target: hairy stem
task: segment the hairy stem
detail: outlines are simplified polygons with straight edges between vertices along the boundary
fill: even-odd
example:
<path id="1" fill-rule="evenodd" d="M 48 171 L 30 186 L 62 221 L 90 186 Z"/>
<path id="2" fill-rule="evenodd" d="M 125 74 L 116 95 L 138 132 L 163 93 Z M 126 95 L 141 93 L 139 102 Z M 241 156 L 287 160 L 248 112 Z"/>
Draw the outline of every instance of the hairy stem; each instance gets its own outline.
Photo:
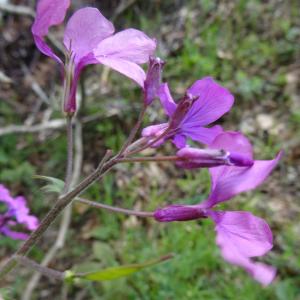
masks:
<path id="1" fill-rule="evenodd" d="M 144 157 L 128 157 L 118 159 L 118 162 L 122 163 L 139 162 L 158 162 L 171 161 L 175 161 L 184 160 L 186 159 L 173 155 L 175 156 L 162 156 Z"/>
<path id="2" fill-rule="evenodd" d="M 114 212 L 118 213 L 122 213 L 127 215 L 131 215 L 141 217 L 153 217 L 153 212 L 138 211 L 126 209 L 114 206 L 112 206 L 96 202 L 81 198 L 75 198 L 75 200 L 81 203 L 83 203 L 93 207 L 103 209 Z"/>
<path id="3" fill-rule="evenodd" d="M 128 138 L 122 147 L 117 156 L 120 157 L 123 155 L 129 145 L 131 144 L 135 137 L 142 123 L 145 113 L 147 109 L 147 105 L 145 103 L 139 115 L 137 123 L 135 125 L 131 131 L 129 136 Z"/>
<path id="4" fill-rule="evenodd" d="M 69 191 L 72 178 L 73 170 L 73 131 L 72 116 L 67 116 L 67 164 L 65 180 L 65 184 L 63 192 L 63 194 L 67 193 Z"/>
<path id="5" fill-rule="evenodd" d="M 21 256 L 15 256 L 15 259 L 21 264 L 31 269 L 36 271 L 49 278 L 62 281 L 62 279 L 63 281 L 65 276 L 64 273 L 41 265 L 32 260 L 28 259 L 27 257 Z"/>

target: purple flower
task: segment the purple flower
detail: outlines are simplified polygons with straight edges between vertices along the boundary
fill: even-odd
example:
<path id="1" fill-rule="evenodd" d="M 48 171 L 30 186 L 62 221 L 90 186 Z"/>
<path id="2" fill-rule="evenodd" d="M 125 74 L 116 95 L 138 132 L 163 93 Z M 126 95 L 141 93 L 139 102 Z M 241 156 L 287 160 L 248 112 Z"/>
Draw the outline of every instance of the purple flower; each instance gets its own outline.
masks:
<path id="1" fill-rule="evenodd" d="M 6 207 L 6 211 L 0 215 L 0 231 L 1 233 L 10 237 L 14 239 L 25 239 L 29 236 L 25 233 L 16 232 L 10 228 L 16 225 L 20 224 L 24 225 L 29 231 L 35 230 L 38 226 L 38 220 L 35 216 L 29 215 L 29 210 L 26 205 L 26 201 L 24 197 L 20 196 L 13 198 L 10 194 L 9 190 L 5 186 L 0 184 L 0 202 L 4 203 Z"/>
<path id="2" fill-rule="evenodd" d="M 177 105 L 174 101 L 170 93 L 167 83 L 161 85 L 158 93 L 161 103 L 166 114 L 169 118 L 169 122 L 150 126 L 144 129 L 142 133 L 143 137 L 149 137 L 154 139 L 160 135 L 170 126 L 172 127 L 169 133 L 160 143 L 156 143 L 155 146 L 159 145 L 167 139 L 171 138 L 177 147 L 180 148 L 185 147 L 187 138 L 206 144 L 210 144 L 218 134 L 224 130 L 219 126 L 214 126 L 210 128 L 203 127 L 217 120 L 223 115 L 229 111 L 233 104 L 234 99 L 230 92 L 218 84 L 209 76 L 197 81 L 188 89 L 184 98 Z"/>
<path id="3" fill-rule="evenodd" d="M 217 235 L 216 243 L 220 247 L 223 258 L 230 263 L 244 268 L 252 277 L 263 285 L 269 285 L 274 278 L 276 273 L 275 267 L 252 261 L 251 257 L 261 256 L 268 252 L 273 246 L 272 233 L 267 223 L 262 219 L 255 216 L 248 212 L 234 211 L 213 211 L 212 208 L 220 202 L 227 201 L 239 193 L 250 190 L 255 188 L 263 182 L 275 167 L 282 155 L 281 151 L 275 159 L 263 161 L 255 160 L 252 166 L 245 167 L 231 166 L 218 166 L 209 169 L 212 182 L 212 188 L 207 200 L 197 205 L 171 205 L 155 211 L 154 216 L 156 220 L 161 222 L 184 221 L 207 217 L 211 218 L 214 222 Z M 209 148 L 222 149 L 233 152 L 235 157 L 239 157 L 238 162 L 251 160 L 253 159 L 252 148 L 249 142 L 242 134 L 235 132 L 225 132 L 217 136 Z"/>
<path id="4" fill-rule="evenodd" d="M 114 35 L 114 25 L 109 21 L 95 8 L 87 7 L 81 9 L 74 13 L 67 23 L 64 35 L 64 44 L 67 54 L 65 66 L 61 60 L 45 42 L 45 37 L 48 33 L 51 26 L 59 24 L 63 22 L 68 8 L 71 2 L 70 0 L 39 0 L 37 7 L 36 19 L 32 27 L 32 31 L 36 45 L 42 53 L 54 59 L 64 67 L 65 79 L 68 94 L 65 96 L 64 111 L 71 113 L 76 112 L 76 91 L 77 85 L 81 71 L 86 65 L 93 64 L 103 64 L 114 69 L 137 82 L 142 88 L 146 77 L 145 73 L 139 64 L 146 63 L 156 48 L 156 43 L 142 32 L 134 29 L 130 29 L 124 30 Z"/>
<path id="5" fill-rule="evenodd" d="M 158 91 L 161 84 L 161 82 L 162 70 L 165 64 L 165 62 L 158 57 L 150 57 L 149 62 L 148 69 L 144 83 L 144 101 L 145 105 L 150 105 L 153 101 L 158 95 Z"/>

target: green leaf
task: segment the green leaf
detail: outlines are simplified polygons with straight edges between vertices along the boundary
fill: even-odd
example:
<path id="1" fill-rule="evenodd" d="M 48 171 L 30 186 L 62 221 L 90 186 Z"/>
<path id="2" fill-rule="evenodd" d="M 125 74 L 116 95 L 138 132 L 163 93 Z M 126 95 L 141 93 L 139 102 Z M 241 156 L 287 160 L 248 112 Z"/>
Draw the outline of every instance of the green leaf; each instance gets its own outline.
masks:
<path id="1" fill-rule="evenodd" d="M 74 274 L 75 278 L 79 278 L 91 281 L 102 281 L 118 279 L 118 278 L 130 275 L 147 267 L 149 267 L 155 265 L 172 258 L 174 256 L 171 254 L 166 256 L 139 264 L 134 264 L 121 266 L 117 267 L 113 267 L 101 270 L 96 272 L 92 272 L 83 274 Z"/>
<path id="2" fill-rule="evenodd" d="M 33 178 L 38 179 L 44 180 L 48 182 L 48 184 L 43 187 L 42 188 L 43 191 L 47 193 L 54 193 L 61 194 L 61 193 L 63 190 L 65 183 L 60 179 L 52 177 L 45 176 L 39 175 L 34 175 Z"/>

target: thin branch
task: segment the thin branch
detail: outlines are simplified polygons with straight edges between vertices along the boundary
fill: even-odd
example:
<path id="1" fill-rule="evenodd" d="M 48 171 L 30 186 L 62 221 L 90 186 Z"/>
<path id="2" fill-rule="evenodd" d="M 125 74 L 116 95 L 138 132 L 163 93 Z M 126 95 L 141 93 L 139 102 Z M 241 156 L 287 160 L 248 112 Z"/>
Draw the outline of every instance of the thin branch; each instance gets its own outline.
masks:
<path id="1" fill-rule="evenodd" d="M 1 136 L 14 133 L 33 133 L 47 130 L 52 129 L 57 129 L 61 128 L 65 126 L 65 120 L 63 119 L 53 119 L 55 120 L 47 121 L 49 122 L 30 126 L 22 125 L 10 125 L 6 127 L 0 128 L 0 136 Z"/>
<path id="2" fill-rule="evenodd" d="M 126 209 L 114 206 L 112 206 L 104 204 L 97 202 L 91 201 L 83 198 L 77 197 L 79 198 L 75 198 L 75 200 L 81 203 L 86 204 L 93 207 L 107 210 L 112 212 L 121 213 L 128 215 L 131 215 L 139 217 L 153 217 L 153 212 L 138 211 Z"/>
<path id="3" fill-rule="evenodd" d="M 0 10 L 10 13 L 15 14 L 29 16 L 34 18 L 35 17 L 35 13 L 30 7 L 19 5 L 8 4 L 4 3 L 0 3 Z"/>
<path id="4" fill-rule="evenodd" d="M 118 162 L 122 163 L 141 162 L 159 162 L 170 161 L 174 161 L 185 160 L 185 158 L 183 158 L 173 155 L 175 156 L 162 156 L 144 157 L 134 157 L 122 158 L 118 159 Z"/>
<path id="5" fill-rule="evenodd" d="M 41 265 L 32 260 L 28 259 L 27 257 L 21 256 L 17 256 L 15 257 L 18 262 L 26 267 L 27 267 L 36 271 L 40 273 L 39 274 L 43 275 L 51 279 L 59 280 L 60 281 L 64 280 L 65 274 L 64 276 L 64 272 L 58 271 Z"/>
<path id="6" fill-rule="evenodd" d="M 117 156 L 120 157 L 122 156 L 128 147 L 133 141 L 142 123 L 147 107 L 147 106 L 148 105 L 144 104 L 142 109 L 139 115 L 137 123 L 135 125 L 131 131 L 129 136 L 122 147 Z"/>

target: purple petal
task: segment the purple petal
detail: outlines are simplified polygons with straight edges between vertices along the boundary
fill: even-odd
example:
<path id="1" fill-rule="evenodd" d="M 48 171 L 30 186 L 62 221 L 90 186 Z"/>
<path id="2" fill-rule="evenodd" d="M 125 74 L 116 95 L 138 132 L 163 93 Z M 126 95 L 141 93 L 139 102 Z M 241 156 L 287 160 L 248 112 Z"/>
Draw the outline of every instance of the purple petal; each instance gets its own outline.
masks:
<path id="1" fill-rule="evenodd" d="M 156 47 L 156 43 L 141 31 L 133 29 L 127 29 L 105 39 L 97 45 L 94 51 L 95 58 L 101 63 L 114 69 L 137 82 L 142 87 L 144 87 L 144 83 L 146 76 L 142 68 L 137 65 L 142 64 L 147 62 L 154 51 Z"/>
<path id="2" fill-rule="evenodd" d="M 163 83 L 160 87 L 158 93 L 161 103 L 166 114 L 167 115 L 170 117 L 172 116 L 176 109 L 177 105 L 174 101 L 170 93 L 170 91 L 167 83 Z"/>
<path id="3" fill-rule="evenodd" d="M 95 56 L 101 61 L 101 57 L 106 57 L 118 59 L 125 60 L 139 64 L 142 64 L 148 62 L 150 56 L 153 54 L 156 47 L 156 42 L 140 31 L 135 29 L 128 29 L 120 32 L 112 36 L 107 38 L 100 43 L 94 51 Z"/>
<path id="4" fill-rule="evenodd" d="M 216 125 L 210 128 L 207 128 L 199 126 L 192 127 L 188 128 L 182 127 L 184 128 L 181 128 L 180 132 L 193 140 L 207 145 L 212 143 L 212 142 L 219 134 L 223 132 L 222 126 Z"/>
<path id="5" fill-rule="evenodd" d="M 210 148 L 215 149 L 222 149 L 226 150 L 230 152 L 242 154 L 249 158 L 249 159 L 253 159 L 253 153 L 252 146 L 248 139 L 242 134 L 238 132 L 228 131 L 220 133 L 209 146 Z"/>
<path id="6" fill-rule="evenodd" d="M 37 36 L 34 35 L 34 40 L 37 47 L 43 54 L 53 59 L 59 63 L 59 64 L 63 65 L 63 62 L 61 60 L 53 51 L 41 37 Z"/>
<path id="7" fill-rule="evenodd" d="M 223 258 L 230 263 L 242 267 L 256 280 L 265 285 L 269 285 L 274 278 L 276 272 L 273 267 L 260 263 L 256 263 L 251 260 L 250 257 L 261 256 L 268 252 L 272 247 L 272 233 L 267 223 L 262 219 L 255 216 L 248 212 L 218 212 L 210 211 L 208 214 L 214 221 L 216 225 L 215 229 L 217 233 L 217 237 L 216 244 L 220 247 Z"/>
<path id="8" fill-rule="evenodd" d="M 262 184 L 276 166 L 281 157 L 283 153 L 279 152 L 275 159 L 262 161 L 257 159 L 251 167 L 246 167 L 224 166 L 212 168 L 210 169 L 210 173 L 212 180 L 212 190 L 209 197 L 205 202 L 201 203 L 201 207 L 206 208 L 211 207 L 221 202 L 226 201 L 230 199 L 234 196 L 242 192 L 248 191 L 254 189 L 261 184 Z"/>
<path id="9" fill-rule="evenodd" d="M 218 84 L 210 77 L 207 77 L 202 79 L 195 82 L 195 83 L 186 91 L 199 99 L 195 102 L 193 106 L 187 114 L 183 122 L 185 128 L 207 125 L 215 121 L 230 110 L 234 102 L 234 98 L 230 92 L 226 89 Z"/>
<path id="10" fill-rule="evenodd" d="M 178 149 L 184 148 L 186 145 L 186 138 L 185 136 L 180 134 L 176 134 L 173 139 L 173 142 Z"/>
<path id="11" fill-rule="evenodd" d="M 144 70 L 138 65 L 137 64 L 127 60 L 108 57 L 102 57 L 97 59 L 100 63 L 105 65 L 113 69 L 130 78 L 136 82 L 136 83 L 142 87 L 144 86 L 144 82 L 146 77 Z"/>
<path id="12" fill-rule="evenodd" d="M 42 53 L 56 60 L 61 64 L 61 61 L 54 53 L 48 45 L 44 42 L 43 37 L 47 35 L 50 27 L 62 23 L 65 17 L 67 9 L 70 5 L 71 1 L 69 0 L 40 0 L 37 5 L 37 9 L 36 16 L 34 23 L 32 27 L 32 31 L 36 45 Z"/>
<path id="13" fill-rule="evenodd" d="M 98 9 L 89 7 L 88 7 L 77 10 L 69 20 L 66 27 L 64 37 L 64 44 L 67 49 L 71 51 L 75 56 L 75 63 L 77 63 L 84 57 L 93 51 L 100 42 L 104 39 L 112 35 L 114 31 L 114 25 L 103 16 Z"/>

